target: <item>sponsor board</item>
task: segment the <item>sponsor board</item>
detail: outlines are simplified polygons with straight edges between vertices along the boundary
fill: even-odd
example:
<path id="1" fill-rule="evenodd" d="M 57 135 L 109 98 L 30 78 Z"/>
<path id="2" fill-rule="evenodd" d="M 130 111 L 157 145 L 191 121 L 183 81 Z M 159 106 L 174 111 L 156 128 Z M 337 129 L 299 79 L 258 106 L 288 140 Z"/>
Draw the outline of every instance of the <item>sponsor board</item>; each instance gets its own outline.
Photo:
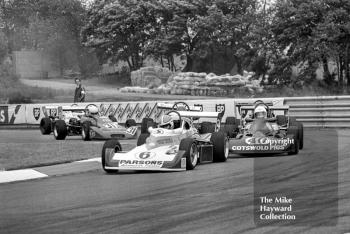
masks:
<path id="1" fill-rule="evenodd" d="M 26 122 L 26 117 L 25 110 L 26 106 L 24 105 L 3 105 L 5 106 L 0 106 L 0 125 L 17 124 L 25 124 Z"/>
<path id="2" fill-rule="evenodd" d="M 8 106 L 0 106 L 0 124 L 8 124 L 9 120 L 8 122 Z"/>
<path id="3" fill-rule="evenodd" d="M 73 103 L 52 103 L 50 104 L 33 104 L 11 105 L 4 105 L 0 106 L 0 124 L 39 124 L 41 119 L 50 115 L 53 116 L 57 115 L 57 108 L 54 107 L 72 105 Z M 149 117 L 153 119 L 157 122 L 159 122 L 161 116 L 170 110 L 157 109 L 157 102 L 148 101 L 150 102 L 126 102 L 100 103 L 91 103 L 97 105 L 103 115 L 110 115 L 115 116 L 118 122 L 125 123 L 128 118 L 135 119 L 136 123 L 141 123 L 143 118 Z M 240 116 L 236 113 L 235 102 L 240 102 L 247 101 L 247 99 L 211 99 L 209 100 L 189 100 L 184 102 L 191 106 L 197 106 L 201 108 L 201 111 L 210 112 L 215 111 L 224 112 L 223 120 L 228 116 Z M 283 98 L 265 98 L 264 101 L 272 101 L 276 106 L 283 105 Z M 74 105 L 82 106 L 84 107 L 90 103 L 79 103 Z M 50 108 L 45 112 L 43 109 L 44 106 L 51 106 L 54 108 Z M 207 119 L 203 118 L 199 121 L 212 121 L 212 119 Z M 178 101 L 163 101 L 169 103 L 174 103 Z M 250 99 L 249 99 L 249 101 L 255 101 Z"/>

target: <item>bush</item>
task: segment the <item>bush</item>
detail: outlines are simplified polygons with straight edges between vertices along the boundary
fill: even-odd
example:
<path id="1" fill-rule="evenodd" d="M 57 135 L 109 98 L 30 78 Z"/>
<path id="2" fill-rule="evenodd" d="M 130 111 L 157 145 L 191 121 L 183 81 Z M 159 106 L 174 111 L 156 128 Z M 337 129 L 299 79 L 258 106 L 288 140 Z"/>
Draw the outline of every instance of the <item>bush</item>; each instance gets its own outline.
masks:
<path id="1" fill-rule="evenodd" d="M 123 67 L 122 70 L 115 73 L 108 74 L 102 75 L 99 79 L 99 80 L 101 83 L 110 84 L 114 84 L 122 86 L 130 86 L 131 84 L 131 74 L 129 70 L 125 67 Z"/>

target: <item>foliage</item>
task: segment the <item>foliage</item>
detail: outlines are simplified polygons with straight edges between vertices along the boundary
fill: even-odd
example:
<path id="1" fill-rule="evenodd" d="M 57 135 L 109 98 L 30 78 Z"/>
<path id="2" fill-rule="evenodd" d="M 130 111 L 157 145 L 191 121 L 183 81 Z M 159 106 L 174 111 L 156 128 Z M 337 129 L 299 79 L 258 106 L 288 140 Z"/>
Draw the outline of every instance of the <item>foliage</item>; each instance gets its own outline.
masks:
<path id="1" fill-rule="evenodd" d="M 140 68 L 147 57 L 152 57 L 171 70 L 175 70 L 174 56 L 183 56 L 187 62 L 184 71 L 227 73 L 242 73 L 244 69 L 256 71 L 256 78 L 267 77 L 270 84 L 277 84 L 283 86 L 294 86 L 313 85 L 316 79 L 315 69 L 323 68 L 324 83 L 342 88 L 350 83 L 350 2 L 346 0 L 312 0 L 308 1 L 294 0 L 273 1 L 261 0 L 136 0 L 96 0 L 88 3 L 77 0 L 0 0 L 1 31 L 0 58 L 8 51 L 24 48 L 42 49 L 49 53 L 61 69 L 79 67 L 81 72 L 87 74 L 97 69 L 93 54 L 97 54 L 101 62 L 115 62 L 122 60 L 128 63 L 130 72 Z M 336 69 L 331 69 L 330 63 L 336 64 Z"/>
<path id="2" fill-rule="evenodd" d="M 341 86 L 343 83 L 343 73 L 347 78 L 347 83 L 350 83 L 349 63 L 350 47 L 350 5 L 349 1 L 337 0 L 308 1 L 292 0 L 280 1 L 276 4 L 275 13 L 275 17 L 271 25 L 273 36 L 272 40 L 277 45 L 276 49 L 284 52 L 272 62 L 280 65 L 274 66 L 277 70 L 272 72 L 272 79 L 278 80 L 281 74 L 276 71 L 287 69 L 297 65 L 301 70 L 299 78 L 308 83 L 312 82 L 315 78 L 314 72 L 319 65 L 323 67 L 325 81 L 330 83 L 334 82 L 334 74 L 332 75 L 329 70 L 329 62 L 336 61 L 338 65 L 338 81 Z M 293 82 L 290 78 L 284 77 L 284 81 Z M 280 64 L 278 60 L 286 61 Z"/>
<path id="3" fill-rule="evenodd" d="M 7 43 L 5 56 L 15 50 L 27 49 L 38 50 L 44 50 L 50 56 L 54 66 L 58 68 L 62 75 L 64 69 L 72 69 L 79 70 L 84 74 L 89 72 L 89 67 L 97 68 L 86 63 L 90 62 L 93 57 L 89 51 L 81 45 L 80 38 L 80 31 L 85 19 L 85 9 L 79 0 L 13 0 L 9 1 L 5 0 L 0 0 L 0 19 L 3 25 L 2 31 L 5 36 L 5 40 Z"/>

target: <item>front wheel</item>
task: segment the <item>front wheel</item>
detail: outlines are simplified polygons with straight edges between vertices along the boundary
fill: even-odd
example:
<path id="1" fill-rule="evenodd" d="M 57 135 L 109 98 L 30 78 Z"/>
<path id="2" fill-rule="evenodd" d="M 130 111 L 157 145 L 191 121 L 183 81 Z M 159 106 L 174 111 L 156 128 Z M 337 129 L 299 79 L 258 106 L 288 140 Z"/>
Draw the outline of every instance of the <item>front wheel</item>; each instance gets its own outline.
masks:
<path id="1" fill-rule="evenodd" d="M 84 122 L 82 125 L 82 139 L 85 141 L 90 141 L 91 139 L 90 132 L 91 122 L 87 121 L 88 122 Z"/>
<path id="2" fill-rule="evenodd" d="M 185 151 L 184 157 L 186 157 L 186 169 L 188 170 L 192 170 L 196 167 L 198 160 L 198 156 L 199 154 L 196 142 L 191 138 L 186 138 L 182 140 L 181 140 L 179 148 L 179 150 L 181 150 Z"/>
<path id="3" fill-rule="evenodd" d="M 51 132 L 51 119 L 47 117 L 45 117 L 41 119 L 40 124 L 40 130 L 43 135 L 49 135 Z"/>
<path id="4" fill-rule="evenodd" d="M 211 141 L 213 145 L 213 161 L 216 162 L 224 162 L 227 160 L 229 153 L 228 139 L 227 138 L 225 133 L 223 132 L 214 132 L 211 137 Z"/>
<path id="5" fill-rule="evenodd" d="M 115 153 L 122 151 L 122 149 L 121 145 L 118 140 L 112 139 L 109 140 L 104 143 L 102 150 L 101 159 L 101 161 L 103 170 L 108 173 L 117 171 L 118 170 L 113 170 L 107 169 L 105 168 L 106 164 L 106 158 L 109 162 L 111 159 L 111 155 L 106 153 L 107 150 L 111 150 Z"/>
<path id="6" fill-rule="evenodd" d="M 61 120 L 57 120 L 54 124 L 54 131 L 53 129 L 54 136 L 56 140 L 64 140 L 66 137 L 68 133 L 67 128 L 65 121 Z"/>
<path id="7" fill-rule="evenodd" d="M 144 118 L 142 119 L 141 128 L 141 133 L 149 133 L 148 130 L 148 129 L 151 125 L 153 127 L 155 124 L 152 118 Z"/>
<path id="8" fill-rule="evenodd" d="M 142 145 L 146 143 L 146 139 L 151 135 L 148 133 L 141 133 L 139 137 L 138 136 L 137 145 L 138 146 Z"/>

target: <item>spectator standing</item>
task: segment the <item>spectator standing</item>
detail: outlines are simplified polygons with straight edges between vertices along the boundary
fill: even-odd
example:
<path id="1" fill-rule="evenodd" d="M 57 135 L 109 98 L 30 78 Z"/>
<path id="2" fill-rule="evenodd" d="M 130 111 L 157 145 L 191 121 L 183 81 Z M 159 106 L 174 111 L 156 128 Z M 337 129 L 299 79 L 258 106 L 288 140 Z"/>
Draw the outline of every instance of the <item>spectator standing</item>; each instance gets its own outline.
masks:
<path id="1" fill-rule="evenodd" d="M 85 96 L 86 92 L 84 87 L 82 85 L 81 79 L 77 78 L 76 77 L 75 82 L 77 86 L 75 90 L 74 101 L 74 103 L 79 102 L 84 102 L 85 100 Z"/>

